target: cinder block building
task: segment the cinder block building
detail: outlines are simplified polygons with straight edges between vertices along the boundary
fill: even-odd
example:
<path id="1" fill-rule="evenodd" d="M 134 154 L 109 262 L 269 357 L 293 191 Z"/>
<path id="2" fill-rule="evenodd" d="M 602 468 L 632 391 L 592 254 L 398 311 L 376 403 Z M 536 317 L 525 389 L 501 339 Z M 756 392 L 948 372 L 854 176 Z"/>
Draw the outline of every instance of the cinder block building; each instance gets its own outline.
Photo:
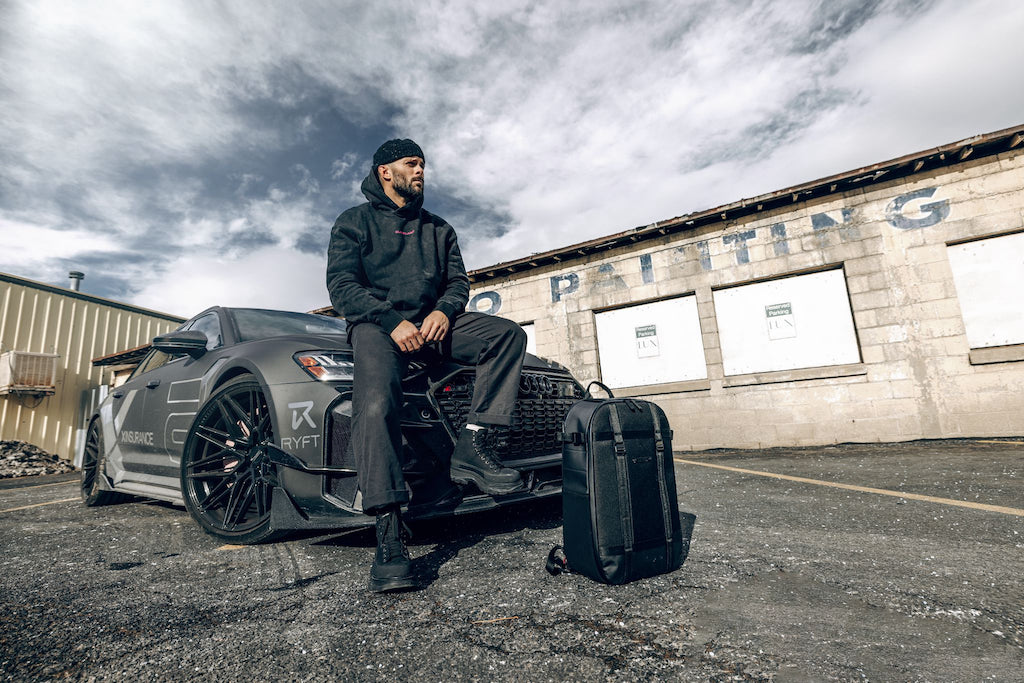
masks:
<path id="1" fill-rule="evenodd" d="M 471 309 L 501 315 L 525 325 L 534 351 L 568 366 L 580 379 L 601 379 L 623 396 L 641 396 L 659 403 L 669 415 L 679 449 L 742 448 L 1024 434 L 1024 158 L 1024 125 L 969 139 L 771 193 L 471 272 Z"/>
<path id="2" fill-rule="evenodd" d="M 109 383 L 110 367 L 94 367 L 91 359 L 149 343 L 153 337 L 176 328 L 185 319 L 87 294 L 76 289 L 57 287 L 0 272 L 0 435 L 0 439 L 25 441 L 72 461 L 83 445 L 86 420 Z"/>

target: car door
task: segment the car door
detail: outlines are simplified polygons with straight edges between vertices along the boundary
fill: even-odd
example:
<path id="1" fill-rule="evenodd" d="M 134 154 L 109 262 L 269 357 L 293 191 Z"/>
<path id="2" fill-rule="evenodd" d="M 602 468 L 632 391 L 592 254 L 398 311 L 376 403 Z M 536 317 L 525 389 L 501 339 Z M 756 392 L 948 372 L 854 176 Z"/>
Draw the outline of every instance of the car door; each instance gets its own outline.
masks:
<path id="1" fill-rule="evenodd" d="M 155 349 L 151 350 L 126 382 L 112 390 L 110 403 L 101 410 L 108 473 L 116 484 L 124 482 L 149 482 L 148 467 L 156 440 L 155 428 L 146 410 L 147 385 L 159 369 L 175 358 Z"/>
<path id="2" fill-rule="evenodd" d="M 156 372 L 147 384 L 146 411 L 157 426 L 155 431 L 153 452 L 154 462 L 178 480 L 181 454 L 190 425 L 199 409 L 204 376 L 219 355 L 209 353 L 223 346 L 222 326 L 217 312 L 211 311 L 186 324 L 182 329 L 203 332 L 207 338 L 207 352 L 198 358 L 184 357 L 180 362 L 170 363 Z"/>

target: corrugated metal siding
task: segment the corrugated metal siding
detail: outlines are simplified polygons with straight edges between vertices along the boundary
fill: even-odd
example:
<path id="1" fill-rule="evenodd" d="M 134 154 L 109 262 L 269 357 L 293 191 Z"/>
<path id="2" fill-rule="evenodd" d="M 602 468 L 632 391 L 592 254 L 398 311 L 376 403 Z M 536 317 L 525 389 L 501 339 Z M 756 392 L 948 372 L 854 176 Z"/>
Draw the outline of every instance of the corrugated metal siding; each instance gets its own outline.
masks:
<path id="1" fill-rule="evenodd" d="M 0 439 L 26 441 L 68 460 L 74 458 L 88 401 L 86 397 L 109 378 L 104 376 L 105 369 L 91 366 L 92 358 L 149 343 L 154 336 L 176 328 L 181 323 L 83 297 L 72 293 L 63 294 L 57 288 L 41 287 L 0 280 L 0 344 L 5 352 L 10 350 L 59 354 L 55 395 L 44 398 L 11 395 L 0 397 Z"/>

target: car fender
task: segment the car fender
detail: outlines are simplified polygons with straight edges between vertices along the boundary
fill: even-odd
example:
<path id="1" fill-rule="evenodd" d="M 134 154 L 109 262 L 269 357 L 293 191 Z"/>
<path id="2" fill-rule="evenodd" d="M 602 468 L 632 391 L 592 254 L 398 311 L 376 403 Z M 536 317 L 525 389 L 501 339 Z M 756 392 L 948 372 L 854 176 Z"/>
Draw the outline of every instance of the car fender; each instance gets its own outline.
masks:
<path id="1" fill-rule="evenodd" d="M 279 434 L 278 411 L 274 403 L 273 391 L 270 390 L 266 378 L 256 362 L 246 357 L 235 357 L 221 359 L 214 363 L 204 376 L 200 405 L 204 405 L 214 393 L 227 383 L 239 376 L 246 375 L 252 376 L 262 387 L 271 411 L 271 423 L 275 434 Z"/>

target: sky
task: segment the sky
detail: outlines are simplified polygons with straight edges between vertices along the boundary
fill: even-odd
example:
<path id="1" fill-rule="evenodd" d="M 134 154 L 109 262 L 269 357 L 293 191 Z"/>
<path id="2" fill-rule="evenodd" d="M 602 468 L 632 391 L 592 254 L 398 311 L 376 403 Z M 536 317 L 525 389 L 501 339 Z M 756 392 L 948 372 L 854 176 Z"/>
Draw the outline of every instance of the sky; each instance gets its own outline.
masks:
<path id="1" fill-rule="evenodd" d="M 323 279 L 330 228 L 339 213 L 365 200 L 358 189 L 378 144 L 393 137 L 411 137 L 423 147 L 427 163 L 425 206 L 454 225 L 468 269 L 480 268 L 642 226 L 1023 123 L 1024 5 L 1020 0 L 782 0 L 531 2 L 203 1 L 0 0 L 0 271 L 64 287 L 70 270 L 84 271 L 83 292 L 189 318 L 211 304 L 304 310 L 330 305 Z"/>

